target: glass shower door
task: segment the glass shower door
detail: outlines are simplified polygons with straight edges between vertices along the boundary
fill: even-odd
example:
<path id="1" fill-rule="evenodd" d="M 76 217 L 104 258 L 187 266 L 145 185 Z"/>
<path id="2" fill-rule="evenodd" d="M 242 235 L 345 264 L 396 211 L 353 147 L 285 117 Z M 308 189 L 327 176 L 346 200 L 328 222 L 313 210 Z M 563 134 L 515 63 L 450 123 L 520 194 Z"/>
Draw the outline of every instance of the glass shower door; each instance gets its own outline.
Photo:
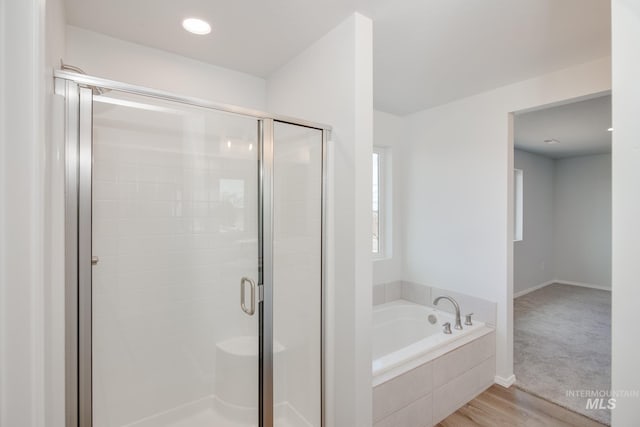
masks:
<path id="1" fill-rule="evenodd" d="M 94 427 L 163 427 L 258 426 L 259 361 L 258 338 L 259 227 L 258 208 L 258 119 L 115 92 L 93 97 L 92 241 L 92 415 Z"/>
<path id="2" fill-rule="evenodd" d="M 274 125 L 273 170 L 273 352 L 274 427 L 300 426 L 318 427 L 322 425 L 322 232 L 323 132 L 318 129 L 275 121 Z"/>

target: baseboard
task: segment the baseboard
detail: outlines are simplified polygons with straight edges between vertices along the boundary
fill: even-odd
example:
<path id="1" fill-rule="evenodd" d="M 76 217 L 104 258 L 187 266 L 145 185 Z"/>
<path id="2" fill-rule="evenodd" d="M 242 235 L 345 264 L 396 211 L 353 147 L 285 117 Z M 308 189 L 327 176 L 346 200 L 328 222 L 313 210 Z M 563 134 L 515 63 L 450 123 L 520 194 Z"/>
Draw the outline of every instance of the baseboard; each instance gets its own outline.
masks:
<path id="1" fill-rule="evenodd" d="M 514 374 L 513 374 L 506 378 L 504 378 L 496 375 L 494 378 L 494 382 L 499 385 L 505 388 L 508 388 L 514 384 L 516 380 L 516 378 Z"/>
<path id="2" fill-rule="evenodd" d="M 514 294 L 513 297 L 514 299 L 532 292 L 542 288 L 549 285 L 558 282 L 554 280 L 551 280 L 524 290 Z"/>
<path id="3" fill-rule="evenodd" d="M 556 279 L 537 285 L 514 294 L 513 297 L 514 299 L 522 296 L 542 288 L 555 283 L 567 285 L 576 286 L 607 291 L 611 291 L 611 288 L 602 285 L 592 284 L 580 282 L 570 281 L 559 279 Z"/>
<path id="4" fill-rule="evenodd" d="M 552 282 L 555 283 L 563 284 L 567 285 L 576 286 L 594 289 L 609 291 L 611 291 L 611 287 L 607 287 L 602 285 L 592 284 L 580 282 L 570 281 L 559 279 L 557 279 Z"/>

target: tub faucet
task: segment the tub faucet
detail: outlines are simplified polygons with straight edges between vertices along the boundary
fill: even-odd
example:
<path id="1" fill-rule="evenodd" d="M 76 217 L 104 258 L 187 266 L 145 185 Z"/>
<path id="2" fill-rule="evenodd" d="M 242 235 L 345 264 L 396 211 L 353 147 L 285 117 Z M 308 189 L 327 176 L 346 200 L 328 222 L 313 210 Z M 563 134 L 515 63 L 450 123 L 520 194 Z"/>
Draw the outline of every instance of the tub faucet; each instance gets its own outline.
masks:
<path id="1" fill-rule="evenodd" d="M 463 328 L 461 322 L 460 307 L 458 303 L 451 297 L 447 296 L 439 296 L 433 301 L 433 305 L 436 306 L 441 299 L 445 299 L 449 301 L 454 305 L 455 311 L 455 324 L 454 328 L 460 330 L 464 329 Z"/>

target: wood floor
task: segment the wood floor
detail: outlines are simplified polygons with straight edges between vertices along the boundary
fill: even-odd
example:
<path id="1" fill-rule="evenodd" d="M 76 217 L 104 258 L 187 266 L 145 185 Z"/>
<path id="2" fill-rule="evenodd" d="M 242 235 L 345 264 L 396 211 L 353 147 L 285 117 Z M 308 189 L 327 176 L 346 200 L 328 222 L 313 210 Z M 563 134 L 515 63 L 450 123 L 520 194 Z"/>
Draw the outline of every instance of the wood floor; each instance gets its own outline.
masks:
<path id="1" fill-rule="evenodd" d="M 547 426 L 578 427 L 603 427 L 604 425 L 545 400 L 520 390 L 513 386 L 508 389 L 497 385 L 493 385 L 483 393 L 438 424 L 437 427 L 516 427 L 520 426 L 527 427 Z"/>

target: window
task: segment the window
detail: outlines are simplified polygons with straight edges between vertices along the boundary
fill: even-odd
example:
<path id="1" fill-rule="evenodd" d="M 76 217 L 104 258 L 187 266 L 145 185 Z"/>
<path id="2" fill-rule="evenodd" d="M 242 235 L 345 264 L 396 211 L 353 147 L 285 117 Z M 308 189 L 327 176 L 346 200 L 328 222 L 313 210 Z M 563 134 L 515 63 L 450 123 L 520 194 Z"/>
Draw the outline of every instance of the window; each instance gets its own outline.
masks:
<path id="1" fill-rule="evenodd" d="M 379 202 L 380 196 L 379 192 L 380 188 L 380 156 L 378 152 L 373 152 L 372 161 L 373 159 L 373 179 L 372 209 L 373 219 L 372 250 L 374 254 L 380 254 L 380 204 Z"/>
<path id="2" fill-rule="evenodd" d="M 385 256 L 385 217 L 384 213 L 386 200 L 384 192 L 385 186 L 385 153 L 384 149 L 378 148 L 374 148 L 372 158 L 372 180 L 372 187 L 373 191 L 372 196 L 372 252 L 377 259 Z"/>
<path id="3" fill-rule="evenodd" d="M 514 169 L 514 241 L 523 241 L 523 171 L 519 169 Z"/>

